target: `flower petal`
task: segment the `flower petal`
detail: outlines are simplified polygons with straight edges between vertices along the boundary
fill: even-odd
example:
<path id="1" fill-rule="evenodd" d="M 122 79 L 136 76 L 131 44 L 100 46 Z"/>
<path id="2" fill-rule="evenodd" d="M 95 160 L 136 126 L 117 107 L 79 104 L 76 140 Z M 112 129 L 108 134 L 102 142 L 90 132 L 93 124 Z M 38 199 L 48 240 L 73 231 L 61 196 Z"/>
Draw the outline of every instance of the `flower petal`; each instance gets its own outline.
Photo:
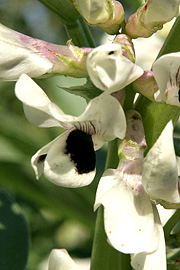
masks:
<path id="1" fill-rule="evenodd" d="M 168 104 L 173 105 L 180 107 L 180 97 L 179 93 L 180 81 L 180 52 L 175 52 L 177 53 L 172 53 L 161 56 L 158 60 L 155 61 L 152 67 L 153 73 L 159 87 L 159 91 L 155 96 L 156 101 L 159 102 L 164 102 Z"/>
<path id="2" fill-rule="evenodd" d="M 158 22 L 162 21 L 163 22 L 167 22 L 179 15 L 179 4 L 180 4 L 179 0 L 170 0 L 172 1 L 166 0 L 150 0 L 147 6 L 147 7 L 145 15 L 145 20 L 147 20 L 147 22 Z"/>
<path id="3" fill-rule="evenodd" d="M 24 35 L 10 29 L 1 24 L 0 25 L 0 80 L 16 80 L 22 73 L 26 73 L 32 77 L 38 77 L 43 75 L 49 72 L 52 67 L 52 63 L 47 59 L 40 54 L 36 49 L 31 46 L 28 46 L 25 41 L 26 39 L 30 38 Z"/>
<path id="4" fill-rule="evenodd" d="M 52 115 L 49 109 L 51 102 L 45 93 L 28 75 L 24 74 L 22 74 L 17 82 L 15 86 L 15 93 L 18 99 L 23 102 L 24 107 L 24 111 L 27 118 L 31 123 L 37 126 L 43 127 L 60 126 L 61 128 L 61 125 Z M 58 108 L 58 113 L 64 115 L 64 112 L 62 111 Z"/>
<path id="5" fill-rule="evenodd" d="M 92 135 L 94 143 L 94 146 L 96 150 L 100 148 L 104 142 L 104 140 L 110 141 L 117 137 L 121 139 L 124 138 L 126 131 L 126 119 L 122 108 L 119 102 L 113 97 L 106 93 L 104 93 L 91 100 L 87 106 L 85 111 L 78 117 L 68 118 L 70 116 L 66 116 L 66 124 L 68 123 L 85 132 Z M 54 106 L 51 106 L 51 113 L 58 121 L 62 123 L 64 121 L 65 117 L 60 115 Z"/>
<path id="6" fill-rule="evenodd" d="M 77 266 L 76 265 L 69 255 L 67 251 L 64 249 L 53 249 L 50 254 L 49 259 L 48 270 L 77 270 Z"/>
<path id="7" fill-rule="evenodd" d="M 101 203 L 104 207 L 104 215 L 105 229 L 108 239 L 109 243 L 115 248 L 120 251 L 124 253 L 134 253 L 139 252 L 146 251 L 149 245 L 152 235 L 154 227 L 154 220 L 152 208 L 151 203 L 148 197 L 144 191 L 139 192 L 134 189 L 128 185 L 125 181 L 121 180 L 121 176 L 117 170 L 108 169 L 104 174 L 100 181 L 97 191 L 95 205 L 95 209 L 97 209 Z M 157 243 L 154 243 L 154 250 L 157 246 Z"/>
<path id="8" fill-rule="evenodd" d="M 171 203 L 179 203 L 178 182 L 178 178 L 177 165 L 176 158 L 174 150 L 173 139 L 172 132 L 173 134 L 173 126 L 172 121 L 169 121 L 159 137 L 156 142 L 150 150 L 145 158 L 143 165 L 142 178 L 142 182 L 145 189 L 147 193 L 151 198 L 151 199 L 159 201 L 160 200 L 164 200 Z"/>
<path id="9" fill-rule="evenodd" d="M 114 43 L 109 45 L 102 45 L 92 50 L 89 54 L 87 58 L 87 69 L 90 77 L 95 86 L 99 88 L 104 91 L 108 90 L 108 92 L 114 92 L 119 90 L 123 88 L 138 78 L 143 74 L 143 70 L 138 66 L 136 65 L 123 55 L 121 45 L 117 43 Z"/>
<path id="10" fill-rule="evenodd" d="M 159 217 L 155 204 L 153 207 L 154 215 L 154 219 L 156 230 L 158 231 L 159 239 L 158 245 L 157 249 L 153 252 L 150 253 L 146 252 L 139 253 L 135 254 L 132 254 L 131 259 L 131 264 L 134 270 L 150 270 L 155 269 L 166 270 L 166 252 L 164 236 L 163 230 Z M 154 236 L 157 237 L 156 234 L 155 234 L 152 239 L 153 242 L 154 240 Z"/>
<path id="11" fill-rule="evenodd" d="M 95 153 L 91 136 L 79 130 L 70 130 L 65 132 L 57 138 L 52 142 L 41 149 L 32 157 L 32 164 L 38 176 L 43 170 L 46 178 L 52 182 L 56 184 L 61 186 L 74 188 L 77 187 L 85 186 L 91 183 L 94 178 L 96 172 L 95 169 Z M 42 158 L 44 158 L 43 163 L 39 165 L 41 162 Z"/>

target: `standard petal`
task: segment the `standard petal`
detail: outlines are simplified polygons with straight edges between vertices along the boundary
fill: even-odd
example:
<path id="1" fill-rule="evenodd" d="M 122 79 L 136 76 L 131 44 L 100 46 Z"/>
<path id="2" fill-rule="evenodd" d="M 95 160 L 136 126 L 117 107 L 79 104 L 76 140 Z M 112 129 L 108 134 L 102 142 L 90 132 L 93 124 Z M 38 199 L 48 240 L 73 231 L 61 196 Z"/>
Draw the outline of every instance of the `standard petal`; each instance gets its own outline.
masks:
<path id="1" fill-rule="evenodd" d="M 67 125 L 71 125 L 87 133 L 92 135 L 94 143 L 94 146 L 96 150 L 101 147 L 105 140 L 110 141 L 117 137 L 118 138 L 123 139 L 125 135 L 126 131 L 126 120 L 123 109 L 118 101 L 113 97 L 107 93 L 103 93 L 89 102 L 84 113 L 78 117 L 72 117 L 67 115 L 62 117 L 58 112 L 54 106 L 51 106 L 51 113 L 63 126 L 63 123 Z"/>
<path id="2" fill-rule="evenodd" d="M 180 52 L 175 52 L 177 53 L 172 53 L 161 56 L 158 60 L 155 61 L 152 67 L 153 73 L 159 87 L 159 91 L 156 95 L 155 93 L 155 98 L 157 102 L 164 102 L 171 105 L 180 106 L 180 97 L 179 90 L 180 84 L 179 86 L 180 74 Z"/>
<path id="3" fill-rule="evenodd" d="M 150 201 L 148 197 L 144 191 L 138 192 L 127 184 L 125 181 L 121 180 L 119 172 L 115 170 L 109 169 L 104 174 L 99 183 L 97 191 L 95 205 L 95 210 L 101 203 L 104 207 L 104 217 L 105 229 L 108 239 L 109 243 L 115 248 L 120 251 L 124 253 L 134 253 L 139 252 L 146 251 L 150 243 L 153 231 L 154 225 L 154 220 L 152 207 Z M 157 243 L 154 243 L 154 250 L 157 246 Z"/>
<path id="4" fill-rule="evenodd" d="M 138 78 L 143 74 L 143 70 L 138 66 L 136 65 L 123 55 L 121 45 L 117 43 L 114 43 L 109 45 L 102 45 L 96 48 L 90 52 L 87 58 L 87 69 L 90 77 L 95 86 L 99 88 L 104 91 L 108 91 L 110 93 L 120 90 Z"/>
<path id="5" fill-rule="evenodd" d="M 52 115 L 49 109 L 51 102 L 45 93 L 28 75 L 24 74 L 22 74 L 17 82 L 15 86 L 15 93 L 18 99 L 23 102 L 24 107 L 24 111 L 27 118 L 31 123 L 37 126 L 43 127 L 60 126 L 61 128 L 61 125 Z M 58 107 L 58 113 L 64 115 L 63 111 L 61 111 Z"/>
<path id="6" fill-rule="evenodd" d="M 157 210 L 155 205 L 153 206 L 155 230 L 158 232 L 159 242 L 158 240 L 158 245 L 157 249 L 153 252 L 145 252 L 134 254 L 132 254 L 131 259 L 131 264 L 134 270 L 150 270 L 155 269 L 162 270 L 166 270 L 166 250 L 164 236 L 163 230 L 159 217 Z M 154 240 L 154 236 L 156 239 L 157 235 L 155 234 L 154 233 L 151 241 L 153 242 Z"/>
<path id="7" fill-rule="evenodd" d="M 174 150 L 173 139 L 173 126 L 172 121 L 169 121 L 159 137 L 156 142 L 150 150 L 145 158 L 143 165 L 142 178 L 142 182 L 145 189 L 148 195 L 154 200 L 162 200 L 166 201 L 170 203 L 179 203 L 178 182 L 178 175 L 176 158 Z"/>
<path id="8" fill-rule="evenodd" d="M 78 130 L 70 130 L 65 132 L 39 151 L 37 153 L 32 159 L 33 164 L 39 171 L 42 170 L 42 165 L 41 168 L 37 166 L 40 158 L 41 162 L 41 156 L 44 156 L 43 166 L 43 170 L 45 177 L 54 183 L 61 186 L 74 188 L 77 187 L 85 186 L 91 183 L 94 178 L 96 172 L 95 167 L 95 155 L 93 143 L 90 135 Z M 45 157 L 45 151 L 47 152 Z"/>
<path id="9" fill-rule="evenodd" d="M 52 67 L 52 63 L 48 59 L 44 57 L 34 48 L 26 43 L 26 41 L 31 38 L 10 29 L 1 24 L 0 25 L 0 80 L 17 80 L 22 73 L 26 73 L 32 77 L 38 77 L 43 75 L 49 72 Z"/>
<path id="10" fill-rule="evenodd" d="M 77 270 L 77 266 L 76 265 L 69 255 L 67 251 L 64 249 L 53 249 L 51 252 L 49 257 L 48 270 Z"/>

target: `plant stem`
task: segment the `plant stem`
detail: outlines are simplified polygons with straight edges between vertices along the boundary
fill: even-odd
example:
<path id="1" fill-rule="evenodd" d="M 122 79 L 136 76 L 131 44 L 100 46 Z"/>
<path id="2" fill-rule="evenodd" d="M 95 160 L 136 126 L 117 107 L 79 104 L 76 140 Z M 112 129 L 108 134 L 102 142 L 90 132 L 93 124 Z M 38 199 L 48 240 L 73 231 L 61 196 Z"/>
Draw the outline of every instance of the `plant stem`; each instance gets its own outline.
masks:
<path id="1" fill-rule="evenodd" d="M 167 243 L 170 239 L 170 234 L 172 230 L 176 224 L 180 219 L 180 209 L 178 209 L 168 221 L 165 225 L 164 228 L 165 239 Z"/>
<path id="2" fill-rule="evenodd" d="M 178 119 L 180 113 L 180 109 L 178 107 L 165 104 L 155 103 L 152 102 L 146 98 L 142 96 L 141 96 L 136 104 L 135 109 L 141 114 L 143 121 L 145 132 L 146 139 L 148 147 L 146 151 L 146 154 L 153 145 L 161 133 L 165 126 L 171 119 L 173 120 L 173 124 L 175 125 Z M 158 57 L 159 57 L 167 53 L 175 52 L 180 51 L 180 38 L 179 34 L 180 30 L 180 17 L 178 17 L 175 22 L 171 30 L 158 55 Z"/>
<path id="3" fill-rule="evenodd" d="M 95 43 L 92 36 L 88 26 L 85 22 L 81 16 L 72 24 L 67 24 L 66 23 L 65 28 L 69 37 L 70 38 L 71 38 L 74 45 L 81 47 L 95 47 Z"/>

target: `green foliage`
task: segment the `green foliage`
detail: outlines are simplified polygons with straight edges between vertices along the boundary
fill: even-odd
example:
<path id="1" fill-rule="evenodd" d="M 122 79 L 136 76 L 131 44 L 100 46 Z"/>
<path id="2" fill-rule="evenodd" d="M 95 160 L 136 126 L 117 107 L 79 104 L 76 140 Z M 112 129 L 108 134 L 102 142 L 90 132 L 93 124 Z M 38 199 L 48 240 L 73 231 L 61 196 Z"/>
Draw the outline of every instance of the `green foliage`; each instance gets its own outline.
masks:
<path id="1" fill-rule="evenodd" d="M 94 86 L 92 82 L 88 79 L 87 80 L 86 84 L 78 86 L 68 87 L 59 87 L 62 89 L 72 94 L 74 94 L 83 97 L 86 101 L 87 103 L 92 99 L 100 95 L 103 91 Z"/>
<path id="2" fill-rule="evenodd" d="M 29 250 L 29 229 L 27 223 L 22 214 L 18 205 L 14 201 L 8 194 L 1 190 L 0 193 L 0 251 L 0 269 L 5 270 L 12 270 L 10 269 L 19 270 L 24 270 L 26 266 Z"/>

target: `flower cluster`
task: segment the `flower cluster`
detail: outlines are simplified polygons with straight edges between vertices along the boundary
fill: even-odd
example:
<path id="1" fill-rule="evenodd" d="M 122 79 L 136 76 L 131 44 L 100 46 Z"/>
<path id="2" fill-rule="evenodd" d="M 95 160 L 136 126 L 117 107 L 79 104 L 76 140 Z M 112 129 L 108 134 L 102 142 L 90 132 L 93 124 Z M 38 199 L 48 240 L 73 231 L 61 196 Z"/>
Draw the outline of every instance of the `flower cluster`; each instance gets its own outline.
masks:
<path id="1" fill-rule="evenodd" d="M 71 0 L 79 12 L 90 25 L 97 25 L 109 33 L 117 34 L 112 43 L 99 46 L 94 49 L 90 48 L 81 48 L 68 41 L 67 46 L 57 45 L 29 37 L 14 31 L 0 24 L 0 80 L 17 80 L 15 87 L 15 95 L 23 104 L 24 112 L 29 122 L 38 127 L 60 127 L 65 131 L 35 153 L 31 160 L 31 164 L 38 180 L 42 174 L 54 184 L 65 187 L 76 188 L 88 185 L 93 181 L 96 173 L 96 152 L 106 142 L 119 138 L 118 154 L 119 160 L 118 168 L 105 170 L 99 182 L 96 194 L 94 209 L 95 211 L 101 204 L 104 208 L 104 224 L 108 243 L 114 248 L 120 252 L 131 255 L 131 266 L 137 270 L 160 269 L 166 270 L 166 260 L 165 243 L 163 229 L 156 204 L 160 204 L 166 208 L 180 209 L 178 185 L 178 168 L 173 141 L 173 123 L 171 119 L 165 123 L 163 129 L 145 157 L 144 153 L 147 147 L 141 115 L 134 108 L 134 99 L 131 105 L 131 109 L 127 110 L 117 93 L 121 93 L 125 90 L 127 103 L 128 97 L 126 87 L 131 85 L 131 94 L 140 93 L 152 101 L 164 103 L 180 107 L 180 53 L 176 52 L 163 55 L 153 63 L 152 70 L 146 71 L 136 64 L 135 53 L 132 38 L 150 36 L 178 14 L 179 0 L 167 1 L 147 0 L 141 7 L 124 22 L 124 11 L 122 5 L 117 1 L 110 0 L 98 1 L 90 1 Z M 31 78 L 44 76 L 63 75 L 77 77 L 89 77 L 94 88 L 103 90 L 89 101 L 84 112 L 78 117 L 66 114 L 55 104 L 48 97 L 45 93 Z M 53 250 L 49 259 L 49 270 L 62 269 L 78 269 L 65 250 Z M 122 33 L 118 33 L 122 26 Z"/>

